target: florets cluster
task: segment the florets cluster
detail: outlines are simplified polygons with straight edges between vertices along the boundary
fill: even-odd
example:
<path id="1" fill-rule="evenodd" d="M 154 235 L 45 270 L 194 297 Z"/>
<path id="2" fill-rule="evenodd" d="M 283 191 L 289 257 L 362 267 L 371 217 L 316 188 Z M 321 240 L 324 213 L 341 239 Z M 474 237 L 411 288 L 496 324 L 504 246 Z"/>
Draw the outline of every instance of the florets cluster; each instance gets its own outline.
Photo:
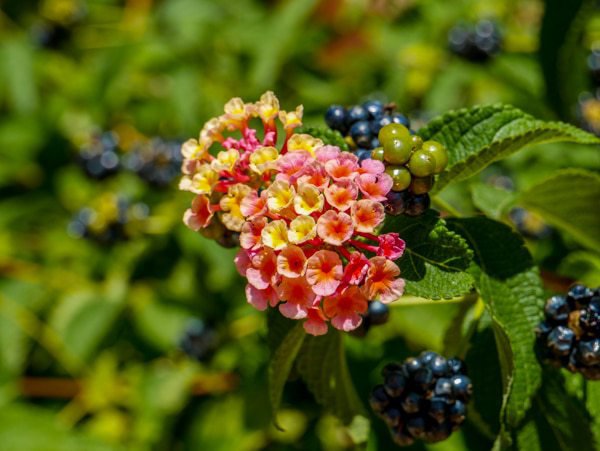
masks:
<path id="1" fill-rule="evenodd" d="M 237 271 L 248 280 L 246 291 L 248 302 L 261 310 L 276 306 L 285 317 L 304 320 L 305 331 L 314 335 L 326 334 L 328 321 L 337 329 L 349 331 L 359 326 L 371 300 L 390 302 L 402 296 L 404 285 L 398 266 L 393 262 L 403 254 L 405 244 L 396 233 L 378 235 L 377 231 L 385 217 L 383 202 L 394 184 L 382 162 L 370 159 L 359 161 L 356 156 L 307 134 L 294 134 L 294 128 L 301 124 L 302 106 L 291 113 L 280 111 L 277 99 L 272 93 L 265 93 L 256 104 L 246 104 L 234 98 L 225 106 L 225 114 L 208 122 L 198 140 L 190 140 L 183 145 L 185 175 L 179 187 L 197 194 L 191 208 L 186 211 L 184 221 L 190 228 L 211 237 L 216 227 L 239 234 L 240 250 L 236 258 Z M 283 144 L 278 148 L 276 117 L 280 117 L 285 133 Z M 250 120 L 257 117 L 263 121 L 262 139 L 250 124 Z M 238 131 L 241 138 L 225 137 L 225 132 Z M 214 157 L 211 153 L 215 146 L 220 148 Z"/>

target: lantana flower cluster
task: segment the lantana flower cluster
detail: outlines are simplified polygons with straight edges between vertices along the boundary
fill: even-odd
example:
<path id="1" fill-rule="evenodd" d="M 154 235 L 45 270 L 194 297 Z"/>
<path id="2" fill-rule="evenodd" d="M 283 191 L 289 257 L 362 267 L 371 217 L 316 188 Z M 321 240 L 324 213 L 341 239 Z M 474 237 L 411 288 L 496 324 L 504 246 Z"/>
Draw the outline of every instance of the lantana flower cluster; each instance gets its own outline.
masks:
<path id="1" fill-rule="evenodd" d="M 272 92 L 266 92 L 257 103 L 248 104 L 236 97 L 225 105 L 225 114 L 209 121 L 202 130 L 199 140 L 188 140 L 183 147 L 183 177 L 180 188 L 197 194 L 184 216 L 187 227 L 209 236 L 220 227 L 239 234 L 240 250 L 234 260 L 239 273 L 247 279 L 246 294 L 248 302 L 258 309 L 277 308 L 285 317 L 304 321 L 304 330 L 313 335 L 326 334 L 329 322 L 337 329 L 348 331 L 358 328 L 371 300 L 388 303 L 397 299 L 403 294 L 404 282 L 394 261 L 402 256 L 405 245 L 397 233 L 377 234 L 385 218 L 383 202 L 394 184 L 381 161 L 369 159 L 359 162 L 357 156 L 324 143 L 311 135 L 294 133 L 294 129 L 302 123 L 302 105 L 290 113 L 279 110 L 279 102 Z M 281 121 L 285 136 L 278 148 L 276 117 Z M 262 138 L 252 124 L 256 117 L 262 121 Z M 225 136 L 228 132 L 237 132 L 237 136 Z M 213 147 L 220 148 L 213 157 Z"/>

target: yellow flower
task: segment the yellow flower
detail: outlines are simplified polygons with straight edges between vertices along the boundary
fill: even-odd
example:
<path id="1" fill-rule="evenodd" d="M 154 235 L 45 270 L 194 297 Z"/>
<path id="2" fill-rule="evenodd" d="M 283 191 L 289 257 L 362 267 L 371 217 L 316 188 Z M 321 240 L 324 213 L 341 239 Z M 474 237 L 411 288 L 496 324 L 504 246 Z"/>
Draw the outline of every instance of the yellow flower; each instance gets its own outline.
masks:
<path id="1" fill-rule="evenodd" d="M 211 162 L 211 166 L 213 170 L 218 171 L 232 171 L 233 167 L 240 157 L 238 150 L 234 149 L 230 149 L 225 151 L 220 151 L 217 155 L 216 159 Z"/>
<path id="2" fill-rule="evenodd" d="M 316 236 L 316 224 L 314 219 L 310 216 L 299 216 L 290 222 L 290 228 L 288 232 L 288 241 L 295 244 L 299 244 L 312 239 Z"/>
<path id="3" fill-rule="evenodd" d="M 245 219 L 241 212 L 240 207 L 241 203 L 245 196 L 249 194 L 252 190 L 249 186 L 242 184 L 236 184 L 229 187 L 227 195 L 222 197 L 220 201 L 220 206 L 223 213 L 221 219 L 226 228 L 233 231 L 240 232 L 244 223 Z"/>
<path id="4" fill-rule="evenodd" d="M 277 180 L 267 189 L 267 206 L 270 212 L 277 213 L 283 210 L 291 205 L 294 199 L 295 193 L 295 188 L 285 181 Z"/>
<path id="5" fill-rule="evenodd" d="M 293 129 L 302 125 L 303 109 L 303 105 L 298 105 L 295 111 L 288 112 L 284 111 L 279 111 L 279 118 L 282 123 L 284 128 L 289 134 Z"/>
<path id="6" fill-rule="evenodd" d="M 256 173 L 261 174 L 266 171 L 275 168 L 275 163 L 279 157 L 278 150 L 274 147 L 260 147 L 250 155 L 250 169 Z"/>
<path id="7" fill-rule="evenodd" d="M 298 189 L 297 193 L 294 199 L 294 209 L 298 214 L 305 215 L 309 215 L 314 212 L 322 210 L 324 203 L 324 198 L 317 187 L 311 184 L 302 184 Z"/>
<path id="8" fill-rule="evenodd" d="M 204 156 L 206 152 L 205 150 L 196 139 L 190 139 L 183 143 L 181 150 L 182 155 L 186 159 L 199 159 Z"/>
<path id="9" fill-rule="evenodd" d="M 267 91 L 262 95 L 260 99 L 255 105 L 257 112 L 261 119 L 266 123 L 271 124 L 277 116 L 279 112 L 279 102 L 277 98 L 272 91 Z"/>
<path id="10" fill-rule="evenodd" d="M 287 148 L 289 152 L 298 151 L 308 151 L 313 157 L 315 154 L 315 150 L 320 147 L 324 145 L 323 141 L 310 135 L 306 134 L 293 134 L 289 139 L 287 143 Z"/>
<path id="11" fill-rule="evenodd" d="M 206 163 L 200 165 L 197 172 L 192 176 L 184 176 L 181 180 L 179 186 L 180 190 L 190 191 L 197 194 L 210 194 L 214 185 L 218 182 L 219 177 L 218 173 L 211 168 L 210 164 Z"/>
<path id="12" fill-rule="evenodd" d="M 288 241 L 288 233 L 286 224 L 284 220 L 275 220 L 266 225 L 262 231 L 261 234 L 262 241 L 264 245 L 271 248 L 275 250 L 281 250 L 287 245 Z"/>

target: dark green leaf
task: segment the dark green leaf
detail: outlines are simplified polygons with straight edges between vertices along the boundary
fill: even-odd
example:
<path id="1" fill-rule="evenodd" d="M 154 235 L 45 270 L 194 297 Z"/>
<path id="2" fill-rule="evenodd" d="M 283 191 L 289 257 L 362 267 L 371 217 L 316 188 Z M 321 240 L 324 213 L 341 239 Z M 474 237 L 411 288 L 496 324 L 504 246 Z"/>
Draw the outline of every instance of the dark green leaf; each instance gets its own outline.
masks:
<path id="1" fill-rule="evenodd" d="M 298 370 L 310 390 L 319 404 L 328 409 L 345 423 L 349 428 L 349 432 L 356 444 L 367 441 L 369 430 L 369 423 L 363 406 L 354 387 L 348 369 L 344 350 L 342 334 L 336 330 L 330 330 L 327 335 L 316 337 L 310 336 L 306 338 L 298 360 Z"/>
<path id="2" fill-rule="evenodd" d="M 549 223 L 569 233 L 575 240 L 595 251 L 600 248 L 600 209 L 598 208 L 600 200 L 600 176 L 594 173 L 577 169 L 568 169 L 559 172 L 547 179 L 533 186 L 521 194 L 518 201 L 525 207 L 538 213 Z"/>
<path id="3" fill-rule="evenodd" d="M 438 178 L 435 189 L 438 191 L 451 182 L 463 180 L 477 173 L 492 163 L 506 157 L 528 145 L 559 141 L 568 141 L 586 144 L 600 143 L 600 139 L 573 126 L 563 123 L 538 120 L 518 109 L 508 105 L 492 105 L 452 111 L 435 119 L 418 132 L 421 137 L 442 142 L 449 150 L 449 163 L 447 169 Z"/>
<path id="4" fill-rule="evenodd" d="M 297 356 L 305 339 L 306 335 L 301 322 L 298 322 L 287 334 L 272 356 L 269 368 L 269 393 L 273 414 L 276 422 L 276 414 L 281 402 L 282 395 L 284 387 Z"/>
<path id="5" fill-rule="evenodd" d="M 432 299 L 446 299 L 462 295 L 470 290 L 472 286 L 472 277 L 465 272 L 469 265 L 472 256 L 472 252 L 463 238 L 447 228 L 444 220 L 440 219 L 434 211 L 430 210 L 425 215 L 415 218 L 404 216 L 388 217 L 383 232 L 397 232 L 406 243 L 406 250 L 404 256 L 398 261 L 403 277 L 406 281 L 406 294 Z"/>
<path id="6" fill-rule="evenodd" d="M 505 225 L 486 218 L 449 219 L 448 226 L 462 235 L 468 240 L 475 252 L 473 273 L 478 290 L 492 318 L 503 376 L 506 401 L 503 407 L 504 415 L 503 421 L 510 428 L 516 428 L 531 404 L 531 399 L 541 382 L 541 369 L 534 351 L 535 338 L 534 329 L 540 319 L 543 300 L 543 293 L 538 272 L 521 238 Z"/>

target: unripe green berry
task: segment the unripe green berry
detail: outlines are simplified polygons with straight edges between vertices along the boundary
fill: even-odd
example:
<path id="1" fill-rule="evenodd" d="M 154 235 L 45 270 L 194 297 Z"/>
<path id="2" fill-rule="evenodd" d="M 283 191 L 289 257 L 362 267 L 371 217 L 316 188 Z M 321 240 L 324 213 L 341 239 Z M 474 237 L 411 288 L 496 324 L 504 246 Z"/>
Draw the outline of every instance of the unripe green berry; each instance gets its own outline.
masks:
<path id="1" fill-rule="evenodd" d="M 403 164 L 408 161 L 412 152 L 412 143 L 409 137 L 395 137 L 389 139 L 383 143 L 385 161 L 392 164 Z"/>
<path id="2" fill-rule="evenodd" d="M 422 147 L 423 143 L 423 141 L 421 137 L 417 135 L 413 135 L 411 136 L 412 146 L 412 150 L 414 151 L 418 150 Z"/>
<path id="3" fill-rule="evenodd" d="M 378 147 L 372 150 L 371 159 L 377 160 L 380 161 L 384 161 L 384 151 L 383 147 Z"/>
<path id="4" fill-rule="evenodd" d="M 432 175 L 427 177 L 413 177 L 410 187 L 410 191 L 418 195 L 428 193 L 433 188 L 434 182 L 434 176 Z"/>
<path id="5" fill-rule="evenodd" d="M 381 128 L 378 134 L 378 139 L 382 146 L 385 142 L 393 138 L 409 138 L 410 136 L 409 130 L 404 126 L 400 124 L 395 123 L 391 123 Z"/>
<path id="6" fill-rule="evenodd" d="M 393 184 L 392 191 L 402 191 L 408 188 L 411 183 L 412 178 L 410 172 L 406 167 L 402 166 L 386 166 L 385 172 L 393 178 Z"/>
<path id="7" fill-rule="evenodd" d="M 435 162 L 435 173 L 438 174 L 442 172 L 446 167 L 448 163 L 448 154 L 447 150 L 441 143 L 434 141 L 425 141 L 422 146 L 422 150 L 426 152 L 434 158 Z"/>
<path id="8" fill-rule="evenodd" d="M 417 177 L 426 177 L 434 174 L 436 167 L 434 157 L 422 149 L 413 153 L 409 161 L 408 166 L 410 170 L 411 174 Z"/>

